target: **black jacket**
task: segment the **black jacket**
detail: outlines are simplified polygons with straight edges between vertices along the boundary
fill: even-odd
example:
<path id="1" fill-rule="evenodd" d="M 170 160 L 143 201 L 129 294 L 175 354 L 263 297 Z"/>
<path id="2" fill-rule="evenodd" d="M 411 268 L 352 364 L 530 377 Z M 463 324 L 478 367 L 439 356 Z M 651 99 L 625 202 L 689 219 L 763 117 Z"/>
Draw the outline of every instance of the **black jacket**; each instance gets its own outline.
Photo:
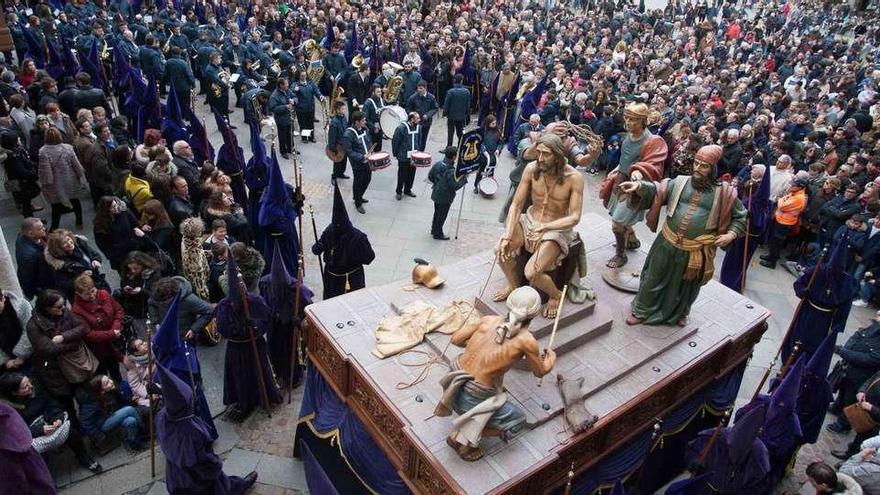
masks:
<path id="1" fill-rule="evenodd" d="M 867 379 L 880 370 L 880 322 L 872 322 L 869 326 L 858 330 L 849 338 L 843 347 L 838 346 L 835 351 L 842 359 L 847 366 L 846 380 L 860 387 Z M 880 406 L 880 400 L 874 404 Z"/>

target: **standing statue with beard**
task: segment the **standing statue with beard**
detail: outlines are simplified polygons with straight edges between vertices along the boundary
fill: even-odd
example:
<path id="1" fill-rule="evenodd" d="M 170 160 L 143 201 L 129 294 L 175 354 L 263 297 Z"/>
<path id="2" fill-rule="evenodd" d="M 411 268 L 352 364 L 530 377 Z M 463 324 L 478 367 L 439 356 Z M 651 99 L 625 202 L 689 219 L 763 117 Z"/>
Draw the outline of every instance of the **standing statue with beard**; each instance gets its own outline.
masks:
<path id="1" fill-rule="evenodd" d="M 568 164 L 568 153 L 562 140 L 557 134 L 547 133 L 540 137 L 535 148 L 536 160 L 526 166 L 507 215 L 505 231 L 495 248 L 499 264 L 505 274 L 506 285 L 492 296 L 495 301 L 504 301 L 512 291 L 521 285 L 522 274 L 531 286 L 544 292 L 549 298 L 542 314 L 547 318 L 555 318 L 561 299 L 561 292 L 550 275 L 568 255 L 570 246 L 576 237 L 574 229 L 581 219 L 584 183 L 582 174 Z M 518 273 L 516 259 L 521 249 L 531 254 L 523 273 Z M 524 206 L 530 201 L 531 205 L 524 212 Z"/>
<path id="2" fill-rule="evenodd" d="M 631 306 L 631 315 L 626 319 L 627 324 L 671 324 L 686 325 L 691 306 L 697 298 L 701 287 L 711 280 L 714 270 L 714 259 L 717 248 L 727 246 L 743 233 L 747 211 L 737 197 L 736 190 L 727 183 L 716 183 L 714 170 L 723 153 L 720 145 L 703 146 L 696 154 L 692 175 L 666 179 L 661 182 L 629 181 L 621 183 L 619 187 L 623 193 L 632 195 L 630 201 L 633 207 L 641 210 L 648 209 L 647 222 L 652 231 L 656 231 L 662 205 L 666 207 L 666 217 L 661 230 L 650 250 L 641 273 L 639 290 Z"/>

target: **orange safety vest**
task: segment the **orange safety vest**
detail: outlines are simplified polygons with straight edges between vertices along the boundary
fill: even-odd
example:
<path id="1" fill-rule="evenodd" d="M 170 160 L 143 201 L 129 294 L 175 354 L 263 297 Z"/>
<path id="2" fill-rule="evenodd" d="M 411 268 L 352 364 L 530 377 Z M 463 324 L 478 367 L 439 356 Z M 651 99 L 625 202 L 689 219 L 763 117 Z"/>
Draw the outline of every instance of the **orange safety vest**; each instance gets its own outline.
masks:
<path id="1" fill-rule="evenodd" d="M 799 216 L 806 206 L 807 200 L 805 192 L 802 188 L 802 190 L 788 194 L 779 199 L 775 215 L 776 222 L 782 225 L 797 225 Z"/>

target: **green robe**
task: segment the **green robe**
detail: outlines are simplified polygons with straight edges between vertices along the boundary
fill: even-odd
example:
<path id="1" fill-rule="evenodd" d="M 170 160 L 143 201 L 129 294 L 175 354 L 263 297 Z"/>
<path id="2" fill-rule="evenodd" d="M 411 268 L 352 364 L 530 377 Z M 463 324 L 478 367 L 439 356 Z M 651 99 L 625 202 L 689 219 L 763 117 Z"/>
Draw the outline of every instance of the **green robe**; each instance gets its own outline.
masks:
<path id="1" fill-rule="evenodd" d="M 700 280 L 688 281 L 683 280 L 689 257 L 689 253 L 674 246 L 660 232 L 650 249 L 640 276 L 640 288 L 631 306 L 632 314 L 647 324 L 675 324 L 680 317 L 688 315 L 702 285 Z M 691 216 L 684 235 L 690 240 L 705 234 L 721 234 L 725 233 L 706 229 L 717 188 L 707 192 L 692 206 L 691 201 L 694 191 L 688 176 L 681 176 L 679 180 L 687 180 L 676 208 L 671 217 L 663 214 L 672 232 L 677 232 L 685 219 Z M 742 235 L 747 211 L 737 198 L 731 210 L 731 220 L 727 230 Z M 657 183 L 643 181 L 638 196 L 638 208 L 645 209 L 650 207 L 657 193 Z M 674 181 L 670 181 L 665 198 L 660 198 L 662 203 L 669 209 Z"/>

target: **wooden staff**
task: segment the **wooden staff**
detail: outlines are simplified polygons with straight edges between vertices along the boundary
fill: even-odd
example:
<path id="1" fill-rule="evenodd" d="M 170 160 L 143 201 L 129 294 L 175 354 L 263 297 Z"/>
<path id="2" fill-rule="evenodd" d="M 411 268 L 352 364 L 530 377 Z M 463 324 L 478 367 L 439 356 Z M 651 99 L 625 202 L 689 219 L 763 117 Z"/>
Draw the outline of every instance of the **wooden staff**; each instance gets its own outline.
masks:
<path id="1" fill-rule="evenodd" d="M 153 373 L 152 366 L 153 362 L 152 343 L 152 338 L 151 323 L 149 317 L 146 320 L 146 332 L 148 347 L 147 357 L 148 359 L 148 385 L 146 388 L 148 397 L 149 405 L 148 419 L 149 423 L 150 459 L 151 471 L 151 478 L 155 478 L 156 473 L 155 468 L 155 442 L 153 400 L 153 395 L 150 391 L 153 380 Z"/>
<path id="2" fill-rule="evenodd" d="M 300 252 L 298 258 L 298 266 L 295 293 L 294 310 L 294 317 L 300 323 L 291 329 L 291 341 L 290 345 L 291 349 L 290 358 L 290 369 L 288 387 L 288 399 L 286 403 L 291 404 L 292 400 L 292 392 L 294 388 L 294 376 L 296 368 L 300 363 L 299 359 L 301 356 L 297 352 L 301 346 L 301 339 L 302 323 L 299 319 L 301 304 L 301 297 L 302 283 L 304 274 L 303 267 L 303 258 L 302 245 L 300 244 Z M 297 355 L 297 359 L 293 358 Z"/>
<path id="3" fill-rule="evenodd" d="M 567 292 L 568 284 L 566 284 L 562 289 L 560 298 L 550 338 L 548 345 L 544 350 L 542 354 L 542 359 L 548 355 L 548 351 L 553 348 L 553 345 L 561 317 L 563 306 Z M 539 379 L 538 386 L 541 387 L 543 380 L 543 376 Z"/>
<path id="4" fill-rule="evenodd" d="M 751 211 L 748 211 L 746 216 L 745 225 L 745 234 L 743 250 L 743 257 L 741 273 L 740 277 L 741 281 L 740 293 L 743 294 L 745 290 L 745 283 L 748 259 L 748 250 L 750 234 L 749 230 L 750 226 L 750 221 Z M 750 180 L 748 188 L 749 207 L 751 208 L 755 205 L 752 196 L 753 181 Z"/>
<path id="5" fill-rule="evenodd" d="M 718 426 L 716 426 L 709 440 L 703 448 L 703 452 L 700 452 L 699 465 L 704 466 L 705 465 L 713 446 L 727 423 L 727 421 L 730 417 L 730 409 L 726 409 L 724 414 L 718 422 Z"/>
<path id="6" fill-rule="evenodd" d="M 319 239 L 316 226 L 314 215 L 314 209 L 312 204 L 310 204 L 309 209 L 311 220 L 314 238 L 316 243 L 317 243 Z M 322 279 L 322 284 L 324 279 L 324 272 L 323 261 L 321 255 L 317 256 Z"/>
<path id="7" fill-rule="evenodd" d="M 794 364 L 801 350 L 801 341 L 796 341 L 791 353 L 783 366 L 780 370 L 777 375 L 777 379 L 776 384 L 778 386 L 787 374 L 791 368 Z"/>
<path id="8" fill-rule="evenodd" d="M 245 318 L 245 324 L 248 328 L 251 345 L 255 361 L 255 365 L 258 377 L 258 382 L 265 409 L 271 419 L 271 412 L 269 406 L 269 402 L 262 364 L 256 342 L 256 335 L 251 318 L 251 312 L 248 298 L 249 294 L 240 271 L 238 274 L 239 282 L 239 286 L 242 293 L 242 302 Z"/>
<path id="9" fill-rule="evenodd" d="M 801 297 L 798 305 L 795 310 L 785 335 L 781 342 L 775 355 L 769 366 L 755 390 L 752 397 L 752 401 L 756 399 L 767 380 L 781 353 L 783 347 L 793 331 L 793 328 L 803 306 L 804 302 L 809 296 L 809 291 L 813 284 L 817 273 L 821 270 L 823 263 L 824 257 L 827 251 L 827 247 L 825 247 L 820 254 L 820 257 L 810 277 L 803 297 Z"/>
<path id="10" fill-rule="evenodd" d="M 305 275 L 305 269 L 303 255 L 303 218 L 304 208 L 304 196 L 302 192 L 302 184 L 303 168 L 301 164 L 298 164 L 298 172 L 295 190 L 300 209 L 297 216 L 298 228 L 299 249 L 300 253 L 298 267 L 302 270 L 302 275 L 300 278 Z"/>

